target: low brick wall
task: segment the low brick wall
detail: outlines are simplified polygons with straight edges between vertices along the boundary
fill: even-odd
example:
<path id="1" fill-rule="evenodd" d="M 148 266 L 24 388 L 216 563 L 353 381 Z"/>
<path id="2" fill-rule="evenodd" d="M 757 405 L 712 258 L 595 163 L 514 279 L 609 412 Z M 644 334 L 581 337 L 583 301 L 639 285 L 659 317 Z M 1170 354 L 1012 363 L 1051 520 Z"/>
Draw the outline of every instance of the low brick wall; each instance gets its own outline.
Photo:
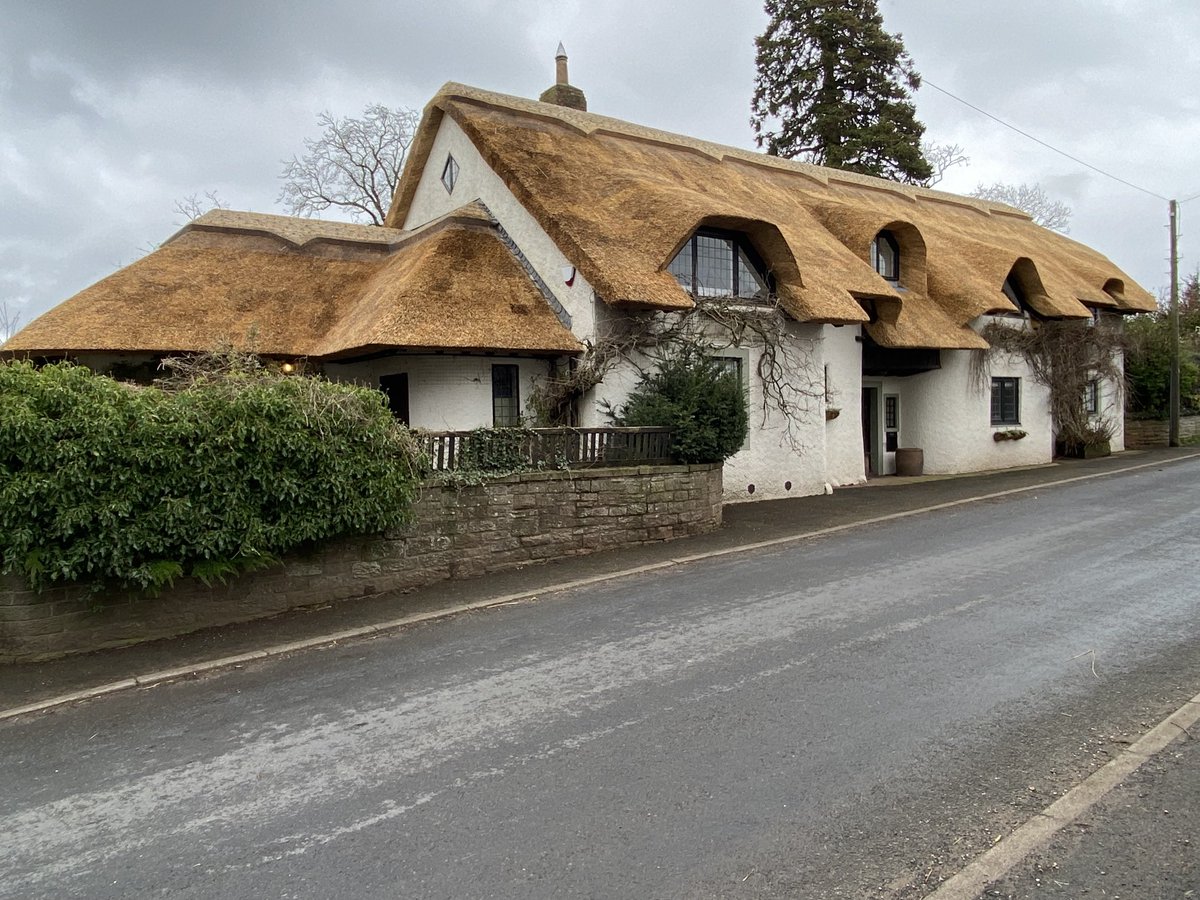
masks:
<path id="1" fill-rule="evenodd" d="M 445 579 L 472 576 L 556 558 L 706 533 L 721 523 L 722 473 L 721 466 L 672 466 L 525 474 L 457 490 L 429 485 L 423 489 L 411 525 L 391 533 L 332 541 L 308 554 L 290 556 L 281 566 L 244 576 L 225 586 L 208 587 L 188 578 L 154 598 L 110 594 L 95 599 L 79 588 L 55 588 L 37 595 L 16 579 L 0 580 L 0 662 L 47 658 L 182 634 L 199 629 L 270 616 L 294 608 L 424 586 Z"/>
<path id="2" fill-rule="evenodd" d="M 1126 418 L 1125 423 L 1125 446 L 1130 449 L 1161 447 L 1168 447 L 1169 422 L 1165 420 L 1135 420 Z M 1200 436 L 1200 416 L 1181 416 L 1180 421 L 1180 437 L 1183 442 Z"/>

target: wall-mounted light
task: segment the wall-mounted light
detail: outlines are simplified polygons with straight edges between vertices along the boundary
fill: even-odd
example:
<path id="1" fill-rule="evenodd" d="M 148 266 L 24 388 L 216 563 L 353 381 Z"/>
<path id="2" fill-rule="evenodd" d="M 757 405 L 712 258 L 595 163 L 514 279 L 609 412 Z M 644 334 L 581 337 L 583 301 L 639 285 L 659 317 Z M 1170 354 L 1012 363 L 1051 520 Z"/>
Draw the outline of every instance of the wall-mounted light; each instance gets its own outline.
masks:
<path id="1" fill-rule="evenodd" d="M 281 371 L 285 374 L 293 374 L 296 368 L 294 364 L 290 362 L 284 362 L 281 367 Z"/>

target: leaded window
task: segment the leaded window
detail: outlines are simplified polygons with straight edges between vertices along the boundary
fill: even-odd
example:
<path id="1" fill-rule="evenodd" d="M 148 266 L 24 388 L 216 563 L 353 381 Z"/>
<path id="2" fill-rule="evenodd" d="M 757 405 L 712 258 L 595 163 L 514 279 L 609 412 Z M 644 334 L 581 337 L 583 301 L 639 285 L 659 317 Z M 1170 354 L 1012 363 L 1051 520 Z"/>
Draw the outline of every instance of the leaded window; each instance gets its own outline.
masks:
<path id="1" fill-rule="evenodd" d="M 520 425 L 519 380 L 519 366 L 497 364 L 492 366 L 493 423 L 494 427 L 515 427 Z"/>
<path id="2" fill-rule="evenodd" d="M 724 296 L 750 300 L 766 300 L 770 292 L 769 280 L 761 260 L 743 236 L 737 234 L 706 229 L 697 232 L 682 248 L 668 266 L 668 270 L 677 280 L 683 288 L 698 297 L 713 297 Z"/>

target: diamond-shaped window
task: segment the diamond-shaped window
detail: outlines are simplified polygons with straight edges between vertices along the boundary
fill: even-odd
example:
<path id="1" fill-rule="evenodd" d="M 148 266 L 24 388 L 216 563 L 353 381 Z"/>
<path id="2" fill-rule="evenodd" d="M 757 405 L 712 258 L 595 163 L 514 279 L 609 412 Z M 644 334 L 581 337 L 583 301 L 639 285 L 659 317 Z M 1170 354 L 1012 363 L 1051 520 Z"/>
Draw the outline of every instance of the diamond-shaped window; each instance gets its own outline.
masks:
<path id="1" fill-rule="evenodd" d="M 448 193 L 452 193 L 458 178 L 459 168 L 458 164 L 452 155 L 448 155 L 441 177 L 441 181 Z"/>

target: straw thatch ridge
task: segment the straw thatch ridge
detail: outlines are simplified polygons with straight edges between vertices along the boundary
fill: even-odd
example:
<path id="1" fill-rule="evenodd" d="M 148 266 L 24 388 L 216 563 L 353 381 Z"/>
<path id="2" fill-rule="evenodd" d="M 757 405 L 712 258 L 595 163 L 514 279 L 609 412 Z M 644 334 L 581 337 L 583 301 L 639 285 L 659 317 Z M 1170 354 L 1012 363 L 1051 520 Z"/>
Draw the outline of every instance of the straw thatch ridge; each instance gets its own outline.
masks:
<path id="1" fill-rule="evenodd" d="M 162 353 L 204 351 L 225 343 L 271 356 L 320 357 L 391 348 L 507 351 L 548 355 L 581 352 L 581 345 L 560 322 L 498 235 L 485 210 L 474 203 L 413 232 L 221 210 L 208 213 L 181 230 L 156 251 L 95 284 L 39 317 L 8 341 L 5 355 L 61 356 L 89 352 Z"/>
<path id="2" fill-rule="evenodd" d="M 851 323 L 867 320 L 857 299 L 871 297 L 896 313 L 865 326 L 879 344 L 897 347 L 978 347 L 981 341 L 968 325 L 989 311 L 1013 309 L 1001 289 L 1019 260 L 1036 268 L 1038 289 L 1029 292 L 1031 305 L 1043 316 L 1082 319 L 1094 305 L 1125 313 L 1154 309 L 1154 299 L 1105 257 L 1070 239 L 1034 225 L 1026 213 L 1009 206 L 767 156 L 573 110 L 453 84 L 446 85 L 428 106 L 386 224 L 402 224 L 444 116 L 450 116 L 522 204 L 606 302 L 672 309 L 690 309 L 692 301 L 665 268 L 698 224 L 739 223 L 775 274 L 782 308 L 800 321 Z M 903 264 L 900 291 L 878 276 L 870 264 L 870 242 L 883 229 L 899 232 Z M 1115 281 L 1123 290 L 1104 290 Z"/>

